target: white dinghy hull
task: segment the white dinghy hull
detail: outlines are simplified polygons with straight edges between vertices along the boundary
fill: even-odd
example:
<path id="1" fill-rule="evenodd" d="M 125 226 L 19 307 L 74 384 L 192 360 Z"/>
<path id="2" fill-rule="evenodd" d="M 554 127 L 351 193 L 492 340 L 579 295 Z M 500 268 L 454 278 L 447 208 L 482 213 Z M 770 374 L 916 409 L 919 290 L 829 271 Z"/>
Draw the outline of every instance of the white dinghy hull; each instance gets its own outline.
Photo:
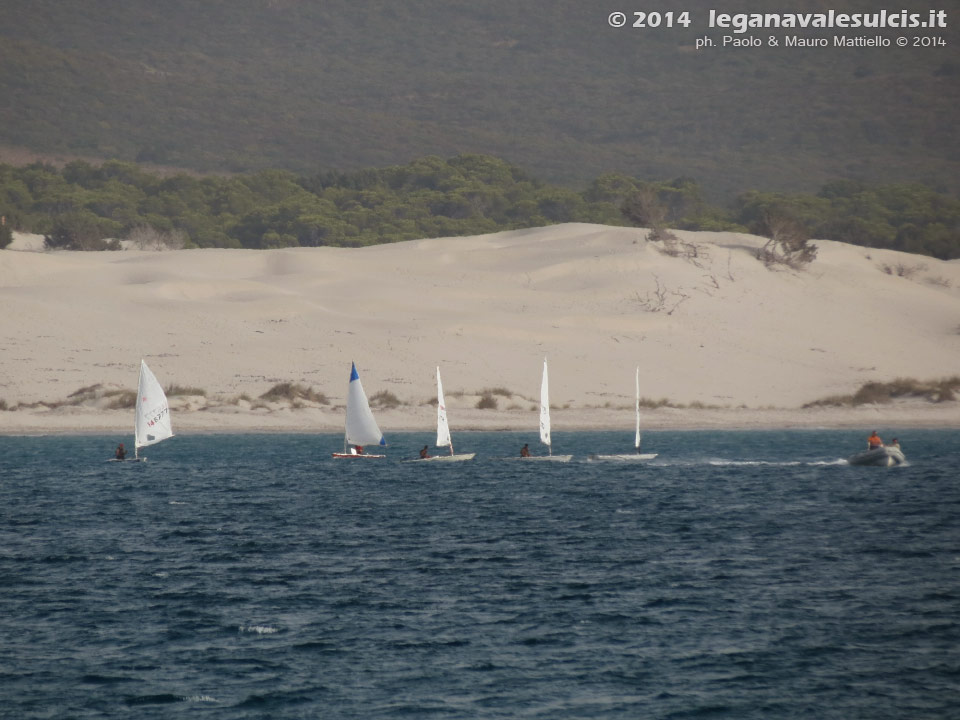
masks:
<path id="1" fill-rule="evenodd" d="M 657 457 L 658 453 L 635 453 L 631 454 L 615 454 L 611 455 L 593 454 L 588 456 L 588 461 L 603 461 L 626 462 L 646 461 L 651 460 Z"/>
<path id="2" fill-rule="evenodd" d="M 565 455 L 557 455 L 535 456 L 521 457 L 515 458 L 524 461 L 530 461 L 535 462 L 539 461 L 546 462 L 569 462 L 573 456 L 572 454 L 567 454 Z"/>
<path id="3" fill-rule="evenodd" d="M 437 462 L 441 463 L 458 462 L 473 460 L 477 453 L 468 453 L 466 454 L 442 455 L 432 456 L 425 458 L 417 458 L 405 462 Z"/>

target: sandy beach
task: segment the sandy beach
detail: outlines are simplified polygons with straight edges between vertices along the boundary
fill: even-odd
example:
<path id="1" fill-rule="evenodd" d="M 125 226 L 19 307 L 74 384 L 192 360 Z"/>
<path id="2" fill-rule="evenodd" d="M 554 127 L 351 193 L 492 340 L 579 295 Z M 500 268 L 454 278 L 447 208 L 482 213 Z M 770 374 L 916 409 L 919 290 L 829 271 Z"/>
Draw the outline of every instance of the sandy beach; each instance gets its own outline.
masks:
<path id="1" fill-rule="evenodd" d="M 140 358 L 144 358 L 163 385 L 180 387 L 170 398 L 176 432 L 340 431 L 351 361 L 355 361 L 368 396 L 388 393 L 374 412 L 383 430 L 431 430 L 435 421 L 435 371 L 441 368 L 453 428 L 530 430 L 535 435 L 542 360 L 549 358 L 554 431 L 633 427 L 634 368 L 640 367 L 641 396 L 669 405 L 643 411 L 647 428 L 844 427 L 848 428 L 960 427 L 960 402 L 908 401 L 852 407 L 803 409 L 803 405 L 828 396 L 852 394 L 867 381 L 932 380 L 960 373 L 960 263 L 821 240 L 817 259 L 805 271 L 767 269 L 754 255 L 764 239 L 740 233 L 676 233 L 694 252 L 670 257 L 640 229 L 569 224 L 481 236 L 423 240 L 358 249 L 214 250 L 96 252 L 44 252 L 37 236 L 20 235 L 0 256 L 0 403 L 0 433 L 128 432 L 133 410 L 113 408 L 118 392 L 135 390 Z M 260 397 L 280 382 L 312 388 L 320 399 L 267 400 Z"/>

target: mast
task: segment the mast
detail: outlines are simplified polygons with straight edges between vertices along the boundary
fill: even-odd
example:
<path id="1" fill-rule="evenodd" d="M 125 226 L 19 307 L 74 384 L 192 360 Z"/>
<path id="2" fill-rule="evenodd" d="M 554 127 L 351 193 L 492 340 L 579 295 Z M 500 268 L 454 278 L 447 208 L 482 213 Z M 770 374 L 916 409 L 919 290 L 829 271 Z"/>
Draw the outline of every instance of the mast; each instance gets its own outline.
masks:
<path id="1" fill-rule="evenodd" d="M 140 440 L 138 431 L 139 427 L 139 418 L 140 406 L 142 395 L 142 388 L 144 361 L 141 357 L 141 366 L 138 374 L 137 397 L 135 401 L 135 411 L 134 418 L 135 426 L 134 430 L 135 438 L 135 460 L 139 460 L 139 454 Z"/>
<path id="2" fill-rule="evenodd" d="M 635 399 L 636 421 L 635 448 L 639 454 L 641 443 L 640 416 L 640 398 L 639 375 L 639 366 L 637 366 L 636 373 L 636 386 Z"/>
<path id="3" fill-rule="evenodd" d="M 343 453 L 347 454 L 348 449 L 349 421 L 350 417 L 349 413 L 350 395 L 350 385 L 357 374 L 355 366 L 355 362 L 352 361 L 351 366 L 351 374 L 348 383 L 348 387 L 347 406 L 344 415 L 345 430 L 344 431 L 344 438 Z"/>

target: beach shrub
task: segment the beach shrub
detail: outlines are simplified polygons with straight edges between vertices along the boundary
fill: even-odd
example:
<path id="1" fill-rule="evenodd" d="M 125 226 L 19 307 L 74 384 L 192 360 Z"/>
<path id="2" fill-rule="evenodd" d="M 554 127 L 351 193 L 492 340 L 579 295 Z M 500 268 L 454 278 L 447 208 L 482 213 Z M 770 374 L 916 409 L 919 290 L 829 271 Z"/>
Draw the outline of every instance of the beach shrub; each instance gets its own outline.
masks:
<path id="1" fill-rule="evenodd" d="M 112 393 L 105 393 L 101 384 L 97 383 L 89 386 L 85 386 L 69 394 L 66 402 L 59 404 L 64 405 L 80 405 L 86 402 L 94 400 L 102 396 L 105 397 Z M 112 391 L 113 394 L 120 391 Z"/>
<path id="2" fill-rule="evenodd" d="M 383 390 L 376 393 L 370 397 L 370 402 L 371 406 L 382 409 L 393 409 L 401 406 L 401 402 L 391 391 Z"/>
<path id="3" fill-rule="evenodd" d="M 165 393 L 168 397 L 175 396 L 206 396 L 207 394 L 206 390 L 202 389 L 172 384 L 165 389 Z"/>
<path id="4" fill-rule="evenodd" d="M 0 225 L 0 249 L 3 249 L 7 247 L 11 244 L 13 239 L 12 230 L 9 226 L 5 224 Z"/>
<path id="5" fill-rule="evenodd" d="M 288 382 L 283 382 L 275 385 L 270 389 L 259 396 L 259 399 L 269 402 L 285 402 L 296 403 L 299 401 L 306 401 L 318 404 L 329 404 L 328 398 L 321 392 L 316 391 L 311 387 Z"/>
<path id="6" fill-rule="evenodd" d="M 110 391 L 104 394 L 104 397 L 110 399 L 106 406 L 108 409 L 131 409 L 135 408 L 137 399 L 137 393 L 129 390 L 120 390 L 116 391 Z"/>
<path id="7" fill-rule="evenodd" d="M 886 404 L 900 398 L 922 398 L 935 403 L 955 401 L 960 390 L 960 375 L 937 380 L 923 381 L 910 378 L 897 378 L 889 382 L 866 382 L 855 393 L 848 395 L 834 395 L 805 404 L 804 408 L 832 406 L 857 406 L 867 404 Z"/>
<path id="8" fill-rule="evenodd" d="M 498 406 L 497 398 L 491 392 L 486 392 L 481 396 L 476 405 L 476 409 L 491 409 L 496 410 Z"/>
<path id="9" fill-rule="evenodd" d="M 668 242 L 676 240 L 676 236 L 666 228 L 668 208 L 660 199 L 656 191 L 650 185 L 640 188 L 626 199 L 621 206 L 621 211 L 625 218 L 632 223 L 649 229 L 646 239 L 650 242 L 656 242 L 661 241 Z"/>
<path id="10" fill-rule="evenodd" d="M 162 230 L 146 224 L 138 224 L 128 232 L 127 238 L 140 250 L 164 250 L 183 249 L 188 243 L 187 235 L 183 230 L 177 229 Z"/>
<path id="11" fill-rule="evenodd" d="M 887 275 L 894 275 L 908 279 L 912 279 L 917 273 L 927 269 L 926 264 L 910 265 L 901 262 L 894 265 L 885 264 L 880 267 Z"/>
<path id="12" fill-rule="evenodd" d="M 767 268 L 782 265 L 797 270 L 802 269 L 816 258 L 818 248 L 809 241 L 809 236 L 805 227 L 797 218 L 782 209 L 772 208 L 765 212 L 760 221 L 752 228 L 755 233 L 769 239 L 757 252 L 757 257 Z"/>

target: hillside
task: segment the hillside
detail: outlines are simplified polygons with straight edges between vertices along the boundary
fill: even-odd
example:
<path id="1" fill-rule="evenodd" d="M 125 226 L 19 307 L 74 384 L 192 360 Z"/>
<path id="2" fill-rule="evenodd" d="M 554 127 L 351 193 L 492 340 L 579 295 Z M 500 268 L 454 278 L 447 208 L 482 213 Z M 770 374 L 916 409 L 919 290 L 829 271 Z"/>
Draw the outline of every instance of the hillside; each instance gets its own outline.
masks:
<path id="1" fill-rule="evenodd" d="M 744 189 L 810 191 L 837 177 L 879 182 L 921 182 L 952 192 L 960 191 L 960 141 L 955 112 L 960 96 L 956 30 L 944 29 L 945 47 L 799 49 L 779 47 L 693 49 L 698 36 L 722 37 L 723 31 L 705 28 L 706 0 L 687 3 L 695 21 L 690 28 L 613 29 L 607 25 L 608 10 L 586 1 L 427 0 L 399 5 L 385 1 L 213 0 L 199 4 L 176 0 L 159 4 L 142 0 L 6 0 L 0 30 L 0 145 L 34 151 L 155 163 L 206 171 L 245 171 L 276 167 L 307 173 L 403 163 L 424 155 L 492 154 L 524 167 L 546 180 L 578 185 L 609 171 L 652 180 L 684 176 L 696 178 L 711 198 L 723 200 Z M 797 2 L 797 10 L 825 10 L 822 1 Z M 871 3 L 851 0 L 844 11 L 873 9 Z M 724 11 L 751 9 L 746 2 L 731 1 Z"/>

